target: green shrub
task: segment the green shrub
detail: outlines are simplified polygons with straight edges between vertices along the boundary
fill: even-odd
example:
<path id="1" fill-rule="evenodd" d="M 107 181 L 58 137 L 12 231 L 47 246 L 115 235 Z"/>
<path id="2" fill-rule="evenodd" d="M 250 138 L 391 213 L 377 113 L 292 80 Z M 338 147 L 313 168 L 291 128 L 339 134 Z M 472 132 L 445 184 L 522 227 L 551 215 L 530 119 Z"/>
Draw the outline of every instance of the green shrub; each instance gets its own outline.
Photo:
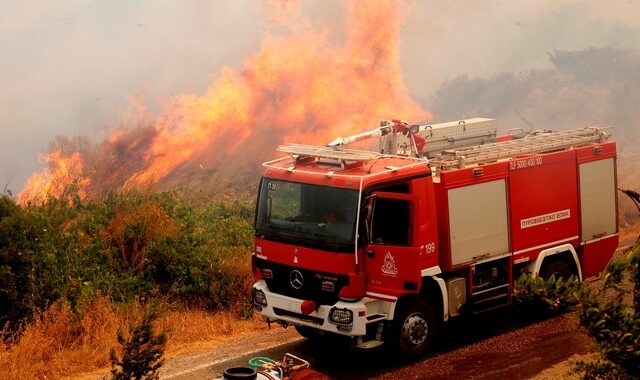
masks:
<path id="1" fill-rule="evenodd" d="M 61 198 L 49 198 L 42 204 L 17 205 L 9 196 L 0 196 L 0 323 L 15 322 L 61 298 L 67 299 L 72 306 L 90 299 L 98 292 L 109 294 L 117 302 L 160 295 L 176 301 L 219 309 L 231 308 L 246 316 L 243 305 L 248 304 L 251 277 L 250 258 L 252 244 L 253 200 L 242 195 L 232 199 L 209 200 L 202 196 L 196 199 L 187 191 L 180 193 L 176 192 L 107 194 L 102 199 L 82 202 L 71 187 Z"/>
<path id="2" fill-rule="evenodd" d="M 515 293 L 518 298 L 527 300 L 534 299 L 542 299 L 554 309 L 571 305 L 577 306 L 579 317 L 582 325 L 595 343 L 606 362 L 586 363 L 579 364 L 576 370 L 584 375 L 585 379 L 596 378 L 621 378 L 622 374 L 630 378 L 640 378 L 640 304 L 638 294 L 640 287 L 640 238 L 634 248 L 629 251 L 627 257 L 612 261 L 601 275 L 601 286 L 591 287 L 579 282 L 576 278 L 571 278 L 566 281 L 552 278 L 547 281 L 539 278 L 533 278 L 529 275 L 524 275 L 516 282 Z M 633 288 L 633 296 L 630 303 L 624 303 L 625 295 Z"/>
<path id="3" fill-rule="evenodd" d="M 122 331 L 118 331 L 117 340 L 122 348 L 122 357 L 119 358 L 114 348 L 110 351 L 111 373 L 113 380 L 126 380 L 135 379 L 156 380 L 160 378 L 158 372 L 164 361 L 163 357 L 165 345 L 167 340 L 166 331 L 161 331 L 158 333 L 153 332 L 153 323 L 158 319 L 158 311 L 153 308 L 149 308 L 145 312 L 141 321 L 136 325 L 131 326 L 129 330 L 129 339 L 125 337 Z"/>
<path id="4" fill-rule="evenodd" d="M 616 380 L 632 380 L 635 378 L 628 374 L 624 369 L 619 366 L 607 361 L 598 360 L 593 362 L 578 361 L 575 366 L 572 372 L 573 373 L 582 375 L 584 380 L 595 380 L 599 379 Z"/>

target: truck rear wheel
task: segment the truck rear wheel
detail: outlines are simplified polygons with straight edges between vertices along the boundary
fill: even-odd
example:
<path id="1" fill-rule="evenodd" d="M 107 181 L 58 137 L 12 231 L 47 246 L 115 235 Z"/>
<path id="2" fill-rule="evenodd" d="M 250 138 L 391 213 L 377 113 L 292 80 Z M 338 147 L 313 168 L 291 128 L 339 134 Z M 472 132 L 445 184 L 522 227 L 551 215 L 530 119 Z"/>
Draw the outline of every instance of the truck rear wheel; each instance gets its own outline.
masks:
<path id="1" fill-rule="evenodd" d="M 556 280 L 562 277 L 565 281 L 571 276 L 576 274 L 571 266 L 563 258 L 557 257 L 553 257 L 547 260 L 550 260 L 544 263 L 540 275 L 543 279 L 547 280 L 554 276 Z"/>
<path id="2" fill-rule="evenodd" d="M 391 330 L 391 340 L 398 351 L 406 357 L 415 357 L 423 355 L 432 344 L 437 331 L 437 323 L 431 306 L 425 301 L 421 299 L 410 299 L 402 302 L 398 307 Z"/>

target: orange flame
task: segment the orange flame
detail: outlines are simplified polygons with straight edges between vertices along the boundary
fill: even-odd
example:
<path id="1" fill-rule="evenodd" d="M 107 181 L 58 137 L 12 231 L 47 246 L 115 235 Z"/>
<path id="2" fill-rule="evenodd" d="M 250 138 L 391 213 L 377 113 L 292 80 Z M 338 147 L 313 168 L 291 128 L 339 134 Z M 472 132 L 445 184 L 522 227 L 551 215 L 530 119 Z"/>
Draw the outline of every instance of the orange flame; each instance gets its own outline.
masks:
<path id="1" fill-rule="evenodd" d="M 339 136 L 345 136 L 373 128 L 382 119 L 399 118 L 410 120 L 424 120 L 431 117 L 409 95 L 404 84 L 399 62 L 399 29 L 407 11 L 392 0 L 371 2 L 362 0 L 348 3 L 344 44 L 332 44 L 326 29 L 313 28 L 310 21 L 299 15 L 299 8 L 278 4 L 287 17 L 273 17 L 291 32 L 285 36 L 266 36 L 258 52 L 248 57 L 241 71 L 224 67 L 217 79 L 203 96 L 189 95 L 175 96 L 151 126 L 131 126 L 117 131 L 93 150 L 65 156 L 49 154 L 49 168 L 30 179 L 21 195 L 21 202 L 32 198 L 34 193 L 57 194 L 52 183 L 57 181 L 56 190 L 69 181 L 69 176 L 55 174 L 64 167 L 58 160 L 72 159 L 88 163 L 75 174 L 84 179 L 85 195 L 91 196 L 107 189 L 117 189 L 156 183 L 168 183 L 183 173 L 204 169 L 215 169 L 219 174 L 230 175 L 249 168 L 255 170 L 258 163 L 272 157 L 274 145 L 284 142 L 324 144 Z"/>
<path id="2" fill-rule="evenodd" d="M 69 156 L 65 156 L 59 151 L 53 151 L 46 156 L 48 167 L 41 173 L 34 173 L 28 180 L 20 197 L 22 203 L 29 202 L 40 203 L 44 201 L 47 196 L 60 197 L 70 184 L 75 184 L 78 186 L 78 194 L 82 199 L 87 196 L 85 189 L 90 185 L 91 179 L 83 176 L 83 158 L 79 152 L 75 152 Z"/>

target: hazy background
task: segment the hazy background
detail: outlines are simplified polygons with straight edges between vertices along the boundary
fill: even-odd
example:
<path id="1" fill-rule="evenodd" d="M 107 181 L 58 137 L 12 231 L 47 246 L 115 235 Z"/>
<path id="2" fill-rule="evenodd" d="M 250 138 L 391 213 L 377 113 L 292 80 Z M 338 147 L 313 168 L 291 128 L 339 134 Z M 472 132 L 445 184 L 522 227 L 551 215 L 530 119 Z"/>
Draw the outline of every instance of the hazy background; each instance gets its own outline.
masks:
<path id="1" fill-rule="evenodd" d="M 0 153 L 0 190 L 7 188 L 17 193 L 31 174 L 43 168 L 37 159 L 56 135 L 87 134 L 95 143 L 105 138 L 124 112 L 131 96 L 142 97 L 152 113 L 170 96 L 183 93 L 201 94 L 218 76 L 223 65 L 239 69 L 246 56 L 258 49 L 265 34 L 279 32 L 265 9 L 279 6 L 279 2 L 226 0 L 150 1 L 68 1 L 0 1 Z M 400 33 L 401 63 L 406 83 L 415 100 L 434 115 L 434 121 L 474 116 L 497 117 L 505 127 L 542 128 L 565 128 L 590 123 L 621 125 L 621 135 L 629 139 L 637 137 L 637 109 L 640 104 L 640 3 L 636 1 L 418 1 L 413 4 Z M 303 9 L 313 22 L 326 27 L 331 38 L 339 39 L 345 18 L 341 1 L 303 1 Z"/>

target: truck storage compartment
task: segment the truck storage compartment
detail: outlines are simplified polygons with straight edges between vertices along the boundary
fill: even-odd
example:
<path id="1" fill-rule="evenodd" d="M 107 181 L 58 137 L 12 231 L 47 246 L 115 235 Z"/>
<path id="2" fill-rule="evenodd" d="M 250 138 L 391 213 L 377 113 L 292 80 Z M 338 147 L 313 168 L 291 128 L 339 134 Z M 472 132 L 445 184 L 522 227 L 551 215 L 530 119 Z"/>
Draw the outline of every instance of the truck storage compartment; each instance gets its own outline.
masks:
<path id="1" fill-rule="evenodd" d="M 616 188 L 614 158 L 608 158 L 579 164 L 581 223 L 581 241 L 584 242 L 617 233 L 616 212 Z"/>
<path id="2" fill-rule="evenodd" d="M 423 146 L 420 152 L 425 156 L 430 158 L 434 157 L 443 151 L 460 147 L 485 144 L 495 142 L 497 131 L 497 125 L 495 119 L 479 118 L 473 118 L 464 120 L 427 125 L 413 125 L 418 128 L 416 134 L 419 138 L 424 139 Z M 379 142 L 379 151 L 387 154 L 412 155 L 415 147 L 410 134 L 396 133 L 391 133 L 382 136 Z"/>
<path id="3" fill-rule="evenodd" d="M 510 171 L 509 188 L 511 220 L 511 245 L 514 255 L 522 255 L 526 256 L 537 255 L 539 251 L 545 247 L 569 243 L 577 244 L 579 229 L 579 216 L 577 191 L 578 186 L 576 157 L 574 151 L 562 151 L 543 155 L 528 156 L 510 161 Z"/>
<path id="4" fill-rule="evenodd" d="M 453 266 L 488 258 L 507 253 L 509 249 L 506 190 L 506 182 L 503 178 L 495 181 L 485 182 L 456 188 L 448 190 L 448 205 L 451 257 L 451 262 Z"/>
<path id="5" fill-rule="evenodd" d="M 473 118 L 456 122 L 449 122 L 436 124 L 425 126 L 420 126 L 420 130 L 419 134 L 424 137 L 426 141 L 424 149 L 428 156 L 432 157 L 444 150 L 451 149 L 462 146 L 479 145 L 495 141 L 497 130 L 497 125 L 495 119 L 479 118 Z"/>

